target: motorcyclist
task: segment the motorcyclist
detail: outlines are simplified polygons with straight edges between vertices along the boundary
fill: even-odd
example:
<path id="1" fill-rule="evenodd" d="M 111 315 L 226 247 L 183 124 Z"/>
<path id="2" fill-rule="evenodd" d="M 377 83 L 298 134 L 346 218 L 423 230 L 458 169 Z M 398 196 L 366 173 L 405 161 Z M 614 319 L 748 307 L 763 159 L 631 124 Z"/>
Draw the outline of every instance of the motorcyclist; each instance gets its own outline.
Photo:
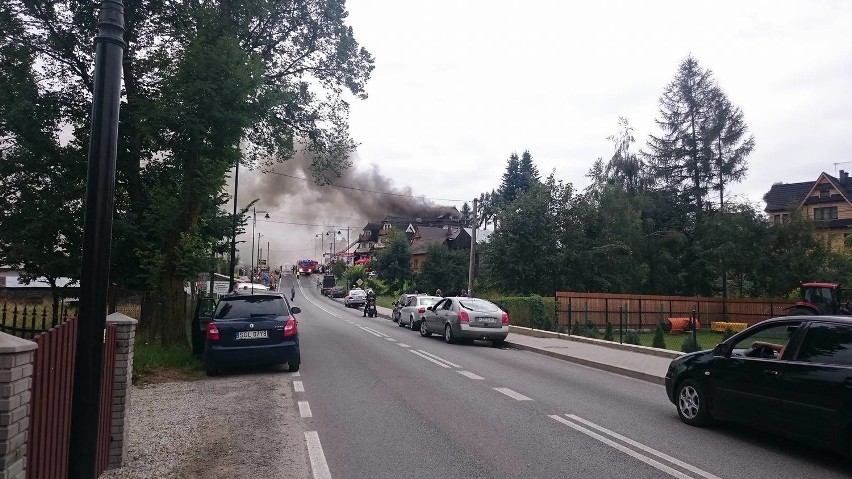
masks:
<path id="1" fill-rule="evenodd" d="M 366 317 L 368 311 L 371 306 L 375 308 L 376 295 L 371 288 L 366 291 L 366 302 L 364 307 L 363 316 Z"/>

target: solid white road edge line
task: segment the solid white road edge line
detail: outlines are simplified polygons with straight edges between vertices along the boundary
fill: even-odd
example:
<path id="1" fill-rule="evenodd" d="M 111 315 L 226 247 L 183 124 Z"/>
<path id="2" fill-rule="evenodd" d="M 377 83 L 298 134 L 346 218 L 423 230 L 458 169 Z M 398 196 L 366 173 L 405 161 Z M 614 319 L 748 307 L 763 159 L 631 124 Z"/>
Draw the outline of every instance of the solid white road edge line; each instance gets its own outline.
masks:
<path id="1" fill-rule="evenodd" d="M 670 467 L 614 441 L 557 415 L 549 415 L 549 417 L 576 430 L 610 446 L 618 450 L 674 477 L 681 479 L 693 479 L 692 477 Z"/>
<path id="2" fill-rule="evenodd" d="M 312 412 L 310 408 L 309 403 L 308 401 L 298 401 L 298 405 L 301 418 L 308 418 L 312 417 Z"/>
<path id="3" fill-rule="evenodd" d="M 573 414 L 566 414 L 567 417 L 611 436 L 637 448 L 654 455 L 669 462 L 689 471 L 702 476 L 708 479 L 722 479 L 713 474 L 686 463 L 664 453 L 642 444 L 615 432 L 598 425 Z"/>
<path id="4" fill-rule="evenodd" d="M 451 367 L 447 365 L 434 359 L 427 356 L 415 350 L 409 349 L 410 352 L 417 355 L 442 367 L 445 368 L 449 369 Z"/>
<path id="5" fill-rule="evenodd" d="M 304 392 L 305 390 L 302 381 L 294 381 L 293 383 L 295 392 Z"/>
<path id="6" fill-rule="evenodd" d="M 451 362 L 436 355 L 430 353 L 424 350 L 419 350 L 420 352 L 438 360 L 442 361 L 447 364 L 453 367 L 457 368 L 461 368 L 461 366 L 457 364 Z"/>
<path id="7" fill-rule="evenodd" d="M 331 475 L 320 441 L 317 431 L 306 431 L 305 436 L 313 477 L 315 479 L 331 479 Z"/>
<path id="8" fill-rule="evenodd" d="M 403 343 L 398 343 L 399 346 L 405 348 L 410 348 L 411 346 L 407 344 Z"/>
<path id="9" fill-rule="evenodd" d="M 461 370 L 456 372 L 471 379 L 478 380 L 484 380 L 484 378 L 476 374 L 469 371 L 463 370 Z"/>
<path id="10" fill-rule="evenodd" d="M 300 372 L 297 371 L 297 372 L 291 374 L 292 377 L 300 377 Z"/>
<path id="11" fill-rule="evenodd" d="M 522 394 L 516 392 L 508 388 L 492 388 L 495 390 L 503 394 L 519 401 L 531 401 L 532 399 Z"/>
<path id="12" fill-rule="evenodd" d="M 342 319 L 342 317 L 333 312 L 316 302 L 307 295 L 303 293 L 303 297 L 309 302 L 321 310 L 334 317 L 338 319 Z M 301 286 L 300 284 L 300 288 L 301 290 Z"/>

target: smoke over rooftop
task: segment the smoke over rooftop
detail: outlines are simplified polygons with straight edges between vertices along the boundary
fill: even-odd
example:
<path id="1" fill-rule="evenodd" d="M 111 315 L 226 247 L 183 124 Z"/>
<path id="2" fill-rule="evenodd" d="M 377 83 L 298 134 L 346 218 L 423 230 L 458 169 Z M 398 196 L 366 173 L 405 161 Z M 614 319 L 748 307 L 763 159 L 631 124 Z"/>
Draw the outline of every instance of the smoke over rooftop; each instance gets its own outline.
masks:
<path id="1" fill-rule="evenodd" d="M 256 231 L 262 234 L 260 242 L 264 250 L 269 240 L 272 255 L 271 264 L 278 265 L 306 257 L 318 259 L 322 252 L 331 249 L 328 239 L 319 247 L 320 241 L 317 237 L 320 233 L 341 231 L 334 249 L 343 250 L 347 242 L 346 228 L 350 227 L 348 243 L 354 242 L 367 222 L 377 222 L 388 216 L 433 218 L 449 212 L 456 212 L 455 206 L 442 206 L 424 198 L 413 198 L 410 186 L 397 186 L 395 181 L 382 175 L 377 166 L 364 170 L 348 169 L 342 172 L 340 178 L 333 178 L 331 185 L 319 186 L 311 175 L 310 167 L 311 159 L 300 152 L 292 159 L 282 164 L 276 164 L 267 171 L 240 169 L 238 191 L 238 206 L 243 207 L 255 199 L 259 200 L 255 206 L 258 211 L 268 212 L 270 216 L 258 215 Z M 246 242 L 240 245 L 242 263 L 250 263 L 252 224 L 250 219 L 246 238 Z M 228 191 L 233 191 L 233 177 L 228 184 Z M 225 207 L 230 211 L 234 208 L 231 202 Z M 357 155 L 352 162 L 357 164 Z"/>

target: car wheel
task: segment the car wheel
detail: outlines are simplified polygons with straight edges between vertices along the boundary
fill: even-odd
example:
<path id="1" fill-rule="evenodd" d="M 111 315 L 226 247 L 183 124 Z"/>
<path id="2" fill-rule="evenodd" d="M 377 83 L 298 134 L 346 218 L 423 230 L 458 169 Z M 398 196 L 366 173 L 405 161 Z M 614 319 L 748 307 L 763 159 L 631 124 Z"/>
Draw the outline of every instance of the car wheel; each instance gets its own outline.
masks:
<path id="1" fill-rule="evenodd" d="M 204 367 L 205 374 L 209 377 L 213 377 L 218 375 L 219 373 L 218 369 L 212 367 L 205 364 Z"/>
<path id="2" fill-rule="evenodd" d="M 424 337 L 428 337 L 432 334 L 427 328 L 425 321 L 421 321 L 419 331 L 420 331 L 420 335 Z"/>
<path id="3" fill-rule="evenodd" d="M 448 323 L 445 327 L 444 334 L 444 338 L 445 342 L 449 344 L 453 344 L 455 341 L 455 339 L 453 335 L 451 326 Z"/>
<path id="4" fill-rule="evenodd" d="M 492 347 L 499 348 L 501 348 L 505 346 L 505 340 L 503 339 L 499 339 L 501 340 L 492 340 Z"/>
<path id="5" fill-rule="evenodd" d="M 406 325 L 402 322 L 401 317 L 399 317 L 396 321 L 398 326 L 400 327 L 404 327 Z"/>
<path id="6" fill-rule="evenodd" d="M 676 396 L 676 401 L 679 416 L 684 423 L 694 426 L 702 426 L 706 424 L 710 421 L 709 406 L 706 395 L 701 385 L 691 379 L 686 379 L 678 385 Z"/>
<path id="7" fill-rule="evenodd" d="M 288 371 L 291 372 L 298 372 L 300 367 L 300 362 L 289 362 L 288 365 Z"/>

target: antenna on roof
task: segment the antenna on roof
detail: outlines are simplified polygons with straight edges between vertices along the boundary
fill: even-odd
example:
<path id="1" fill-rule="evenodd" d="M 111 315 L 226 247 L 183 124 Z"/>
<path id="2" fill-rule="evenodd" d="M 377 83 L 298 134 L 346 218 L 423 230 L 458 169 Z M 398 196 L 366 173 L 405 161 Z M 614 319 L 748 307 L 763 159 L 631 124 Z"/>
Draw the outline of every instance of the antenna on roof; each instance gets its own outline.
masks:
<path id="1" fill-rule="evenodd" d="M 844 162 L 837 162 L 833 163 L 833 164 L 835 168 L 835 174 L 839 173 L 838 172 L 837 166 L 844 164 L 848 164 L 852 163 L 852 161 L 846 161 Z"/>

